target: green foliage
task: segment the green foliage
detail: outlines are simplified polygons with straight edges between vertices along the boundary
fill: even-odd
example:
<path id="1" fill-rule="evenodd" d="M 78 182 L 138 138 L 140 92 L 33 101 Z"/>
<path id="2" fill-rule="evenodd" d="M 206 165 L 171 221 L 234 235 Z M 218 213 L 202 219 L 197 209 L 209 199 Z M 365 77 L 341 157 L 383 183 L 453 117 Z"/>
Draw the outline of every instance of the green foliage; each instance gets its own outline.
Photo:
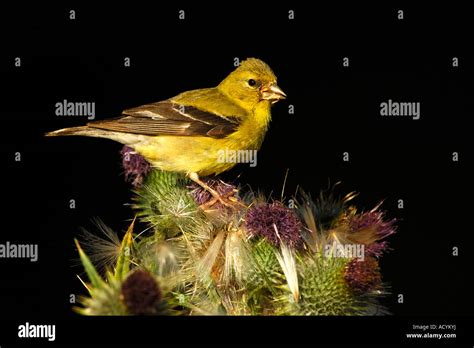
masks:
<path id="1" fill-rule="evenodd" d="M 131 250 L 133 246 L 133 230 L 135 218 L 132 223 L 129 227 L 122 241 L 117 260 L 115 269 L 114 278 L 120 281 L 124 279 L 127 275 L 130 269 L 131 255 Z"/>
<path id="2" fill-rule="evenodd" d="M 89 257 L 84 252 L 76 240 L 76 244 L 80 257 L 82 263 L 85 269 L 91 284 L 86 286 L 91 297 L 81 297 L 79 301 L 85 308 L 75 308 L 76 311 L 84 315 L 126 315 L 126 310 L 120 300 L 120 279 L 108 271 L 106 277 L 108 281 L 104 281 L 100 276 L 93 264 L 91 263 Z"/>
<path id="3" fill-rule="evenodd" d="M 75 307 L 75 311 L 83 315 L 127 315 L 126 308 L 120 299 L 121 282 L 118 280 L 109 272 L 106 277 L 108 282 L 104 281 L 100 286 L 89 287 L 90 297 L 81 297 L 78 302 L 84 307 Z"/>

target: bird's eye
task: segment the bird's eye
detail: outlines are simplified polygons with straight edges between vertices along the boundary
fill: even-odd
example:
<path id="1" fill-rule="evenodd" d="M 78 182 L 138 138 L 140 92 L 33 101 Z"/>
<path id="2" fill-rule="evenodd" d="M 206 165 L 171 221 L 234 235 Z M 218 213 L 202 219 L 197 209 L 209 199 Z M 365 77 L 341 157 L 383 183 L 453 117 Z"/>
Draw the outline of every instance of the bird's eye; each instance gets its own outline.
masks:
<path id="1" fill-rule="evenodd" d="M 249 79 L 248 81 L 248 85 L 252 87 L 256 85 L 256 81 L 253 79 Z"/>

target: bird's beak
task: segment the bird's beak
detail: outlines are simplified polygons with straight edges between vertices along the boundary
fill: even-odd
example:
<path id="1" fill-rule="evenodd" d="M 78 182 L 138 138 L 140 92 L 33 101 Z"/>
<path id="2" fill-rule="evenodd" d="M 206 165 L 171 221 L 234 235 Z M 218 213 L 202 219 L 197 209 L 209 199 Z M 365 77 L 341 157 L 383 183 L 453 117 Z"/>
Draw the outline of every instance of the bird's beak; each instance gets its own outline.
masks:
<path id="1" fill-rule="evenodd" d="M 263 86 L 260 90 L 262 99 L 264 100 L 268 100 L 272 102 L 272 104 L 277 102 L 278 100 L 285 99 L 286 95 L 277 85 L 272 83 L 272 84 L 267 85 Z"/>

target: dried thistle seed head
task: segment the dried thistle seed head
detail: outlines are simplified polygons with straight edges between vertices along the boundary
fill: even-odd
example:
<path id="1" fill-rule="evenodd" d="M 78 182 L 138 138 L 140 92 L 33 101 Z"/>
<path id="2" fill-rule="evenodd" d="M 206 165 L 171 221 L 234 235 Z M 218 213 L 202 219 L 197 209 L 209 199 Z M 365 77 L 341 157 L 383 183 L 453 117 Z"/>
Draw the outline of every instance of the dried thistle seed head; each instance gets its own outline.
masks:
<path id="1" fill-rule="evenodd" d="M 122 299 L 130 314 L 139 315 L 148 315 L 156 313 L 156 308 L 162 298 L 162 293 L 153 275 L 147 271 L 143 270 L 136 270 L 128 276 L 122 285 L 121 290 Z"/>
<path id="2" fill-rule="evenodd" d="M 322 231 L 332 229 L 347 207 L 347 202 L 353 198 L 354 194 L 349 194 L 344 197 L 339 196 L 335 191 L 336 184 L 320 192 L 319 196 L 313 199 L 310 194 L 303 192 L 300 193 L 301 197 L 301 207 L 304 207 L 314 215 L 315 220 L 318 230 Z"/>

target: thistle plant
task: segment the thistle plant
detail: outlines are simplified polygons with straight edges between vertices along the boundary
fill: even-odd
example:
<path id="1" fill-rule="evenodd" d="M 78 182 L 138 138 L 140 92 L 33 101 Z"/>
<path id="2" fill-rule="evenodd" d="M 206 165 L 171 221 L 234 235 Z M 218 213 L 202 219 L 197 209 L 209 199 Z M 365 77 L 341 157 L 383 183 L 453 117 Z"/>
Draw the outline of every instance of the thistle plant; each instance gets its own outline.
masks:
<path id="1" fill-rule="evenodd" d="M 85 315 L 357 315 L 386 314 L 386 310 L 378 304 L 378 299 L 386 294 L 387 285 L 383 283 L 378 259 L 387 249 L 387 238 L 395 232 L 395 219 L 386 219 L 386 212 L 381 211 L 379 206 L 368 212 L 359 212 L 352 203 L 355 193 L 339 197 L 331 191 L 324 191 L 314 200 L 302 191 L 293 200 L 298 203 L 290 208 L 282 201 L 266 199 L 252 192 L 243 192 L 235 186 L 218 180 L 207 181 L 215 190 L 240 202 L 230 208 L 217 205 L 214 209 L 202 209 L 212 199 L 209 194 L 191 183 L 182 175 L 151 169 L 141 174 L 140 185 L 134 185 L 133 207 L 136 217 L 121 240 L 107 229 L 108 244 L 98 237 L 86 236 L 87 254 L 77 242 L 80 258 L 89 279 L 82 280 L 89 294 L 81 299 L 81 307 L 75 309 Z M 333 247 L 352 244 L 362 245 L 365 251 L 362 261 L 353 255 L 337 255 L 329 252 Z M 113 252 L 114 257 L 99 257 L 102 251 Z M 137 233 L 135 224 L 146 227 Z M 144 166 L 134 166 L 136 173 Z"/>

